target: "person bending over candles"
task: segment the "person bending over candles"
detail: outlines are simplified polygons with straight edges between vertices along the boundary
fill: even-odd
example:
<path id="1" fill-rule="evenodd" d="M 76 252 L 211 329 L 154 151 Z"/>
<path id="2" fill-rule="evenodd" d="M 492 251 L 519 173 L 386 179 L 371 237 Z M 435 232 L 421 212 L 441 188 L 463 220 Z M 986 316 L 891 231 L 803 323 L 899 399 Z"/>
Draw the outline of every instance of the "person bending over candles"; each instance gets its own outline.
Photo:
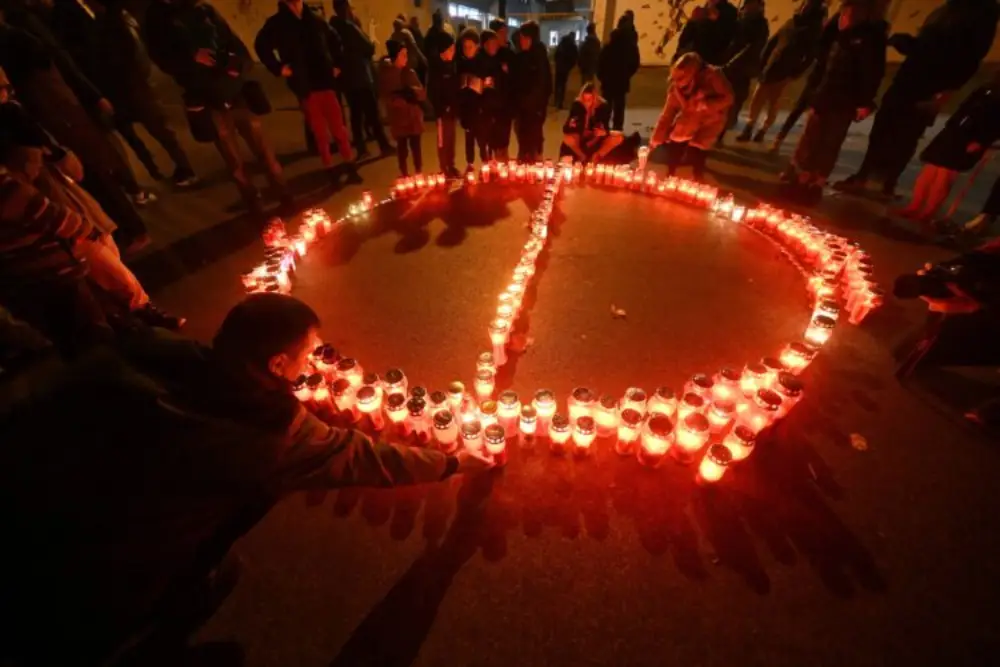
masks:
<path id="1" fill-rule="evenodd" d="M 725 76 L 719 68 L 705 63 L 698 54 L 691 52 L 680 57 L 671 69 L 671 80 L 665 105 L 656 124 L 650 144 L 650 152 L 662 144 L 667 144 L 668 175 L 673 175 L 683 160 L 691 165 L 695 180 L 702 180 L 708 150 L 712 147 L 728 121 L 728 111 L 734 100 L 732 89 Z"/>
<path id="2" fill-rule="evenodd" d="M 571 105 L 567 119 L 563 127 L 563 141 L 560 151 L 560 157 L 572 156 L 583 162 L 601 162 L 612 151 L 624 141 L 623 133 L 610 131 L 611 117 L 611 106 L 604 98 L 598 95 L 594 82 L 589 82 L 583 86 L 577 98 Z"/>
<path id="3" fill-rule="evenodd" d="M 0 413 L 0 481 L 6 498 L 0 510 L 6 538 L 19 548 L 5 550 L 0 606 L 6 610 L 0 645 L 0 662 L 16 664 L 112 664 L 163 665 L 183 664 L 185 638 L 216 609 L 235 584 L 239 560 L 228 552 L 235 541 L 250 529 L 287 493 L 353 486 L 380 487 L 438 482 L 456 474 L 484 471 L 493 463 L 463 452 L 454 457 L 435 450 L 374 442 L 358 431 L 330 426 L 307 411 L 292 393 L 292 380 L 303 372 L 318 341 L 320 320 L 310 306 L 288 295 L 252 294 L 228 313 L 210 347 L 161 331 L 139 334 L 115 348 L 99 347 L 69 363 L 51 357 L 21 370 L 32 391 L 13 392 L 9 383 L 0 384 L 4 408 Z"/>

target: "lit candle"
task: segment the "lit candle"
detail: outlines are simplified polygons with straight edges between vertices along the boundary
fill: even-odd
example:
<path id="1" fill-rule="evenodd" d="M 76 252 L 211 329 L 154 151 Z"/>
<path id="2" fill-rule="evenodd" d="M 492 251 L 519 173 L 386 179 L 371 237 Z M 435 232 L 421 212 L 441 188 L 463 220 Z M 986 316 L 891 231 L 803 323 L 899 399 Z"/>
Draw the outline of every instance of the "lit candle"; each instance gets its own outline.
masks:
<path id="1" fill-rule="evenodd" d="M 492 456 L 495 462 L 496 466 L 501 467 L 507 463 L 506 437 L 504 428 L 497 424 L 492 424 L 484 428 L 485 444 L 486 451 Z"/>
<path id="2" fill-rule="evenodd" d="M 816 316 L 811 322 L 804 335 L 805 341 L 812 345 L 819 347 L 823 346 L 831 336 L 836 322 L 832 319 L 825 316 Z"/>
<path id="3" fill-rule="evenodd" d="M 381 406 L 381 395 L 373 385 L 365 385 L 358 389 L 357 394 L 358 409 L 370 418 L 374 429 L 380 431 L 384 429 L 385 423 L 382 415 Z"/>
<path id="4" fill-rule="evenodd" d="M 465 177 L 465 181 L 467 185 L 471 186 L 476 184 L 476 173 L 474 170 L 466 171 Z M 488 168 L 484 164 L 484 169 Z"/>
<path id="5" fill-rule="evenodd" d="M 795 342 L 787 345 L 782 351 L 779 358 L 791 373 L 798 374 L 802 372 L 811 362 L 815 357 L 816 353 L 816 349 L 801 342 Z"/>
<path id="6" fill-rule="evenodd" d="M 434 418 L 441 411 L 450 411 L 450 407 L 447 394 L 441 390 L 436 390 L 429 395 L 428 400 L 428 412 L 431 418 Z"/>
<path id="7" fill-rule="evenodd" d="M 721 433 L 729 426 L 733 419 L 735 412 L 735 404 L 731 401 L 722 400 L 724 401 L 713 401 L 707 412 L 707 416 L 713 433 Z"/>
<path id="8" fill-rule="evenodd" d="M 418 398 L 422 400 L 427 400 L 427 392 L 426 388 L 418 385 L 410 388 L 409 395 L 410 398 Z"/>
<path id="9" fill-rule="evenodd" d="M 491 397 L 495 388 L 495 374 L 492 370 L 486 369 L 482 369 L 476 372 L 474 385 L 477 397 L 480 402 L 487 400 Z"/>
<path id="10" fill-rule="evenodd" d="M 391 394 L 401 394 L 406 395 L 407 391 L 407 380 L 405 375 L 401 369 L 394 368 L 387 371 L 384 380 L 384 385 L 386 393 Z"/>
<path id="11" fill-rule="evenodd" d="M 769 389 L 760 389 L 756 394 L 752 403 L 747 410 L 740 415 L 739 422 L 747 426 L 756 434 L 769 426 L 775 419 L 780 408 L 781 398 L 779 394 Z"/>
<path id="12" fill-rule="evenodd" d="M 615 446 L 615 450 L 619 455 L 624 456 L 631 455 L 635 450 L 639 437 L 643 419 L 642 414 L 635 410 L 630 408 L 622 411 L 617 429 L 617 440 Z"/>
<path id="13" fill-rule="evenodd" d="M 311 394 L 311 401 L 314 407 L 320 408 L 328 400 L 330 396 L 328 388 L 321 373 L 314 373 L 307 378 L 306 384 Z"/>
<path id="14" fill-rule="evenodd" d="M 538 422 L 537 413 L 534 407 L 530 405 L 525 405 L 521 407 L 519 430 L 519 443 L 522 448 L 529 448 L 533 447 Z"/>
<path id="15" fill-rule="evenodd" d="M 713 397 L 713 391 L 714 381 L 711 376 L 704 374 L 696 374 L 687 382 L 684 389 L 684 393 L 693 393 L 698 395 L 707 401 Z"/>
<path id="16" fill-rule="evenodd" d="M 633 409 L 644 415 L 647 409 L 647 394 L 642 388 L 630 388 L 626 390 L 622 404 L 622 409 Z"/>
<path id="17" fill-rule="evenodd" d="M 648 410 L 651 415 L 660 414 L 672 419 L 677 410 L 677 398 L 675 393 L 670 387 L 662 386 L 656 389 L 653 395 L 648 401 Z"/>
<path id="18" fill-rule="evenodd" d="M 336 377 L 336 366 L 341 356 L 332 345 L 327 344 L 322 346 L 321 357 L 317 360 L 316 365 L 317 369 L 327 377 L 328 381 L 333 381 Z"/>
<path id="19" fill-rule="evenodd" d="M 366 190 L 362 194 L 362 202 L 365 208 L 365 210 L 370 211 L 374 208 L 374 201 L 373 196 L 371 192 Z"/>
<path id="20" fill-rule="evenodd" d="M 492 355 L 498 366 L 506 363 L 506 358 L 505 347 L 510 331 L 510 320 L 499 318 L 490 323 L 489 333 L 493 347 Z"/>
<path id="21" fill-rule="evenodd" d="M 710 447 L 701 462 L 698 473 L 698 481 L 701 483 L 713 483 L 721 479 L 732 460 L 732 456 L 729 449 L 719 444 L 715 444 Z"/>
<path id="22" fill-rule="evenodd" d="M 408 413 L 406 405 L 407 399 L 405 395 L 398 393 L 392 393 L 387 396 L 385 403 L 385 410 L 390 422 L 397 428 L 402 430 L 406 417 Z"/>
<path id="23" fill-rule="evenodd" d="M 596 408 L 596 419 L 599 435 L 603 437 L 607 437 L 617 433 L 619 421 L 619 402 L 616 397 L 609 395 L 603 395 Z"/>
<path id="24" fill-rule="evenodd" d="M 802 381 L 794 375 L 786 372 L 778 373 L 777 379 L 773 387 L 774 391 L 781 397 L 781 402 L 776 419 L 784 418 L 801 399 L 804 388 Z"/>
<path id="25" fill-rule="evenodd" d="M 685 464 L 693 461 L 698 451 L 702 449 L 707 442 L 710 435 L 710 424 L 706 416 L 700 413 L 692 413 L 683 419 L 678 426 L 675 438 L 675 446 L 671 448 L 670 454 L 678 461 Z"/>
<path id="26" fill-rule="evenodd" d="M 585 177 L 588 182 L 592 181 L 595 173 L 595 169 L 592 163 L 588 163 L 585 170 Z"/>
<path id="27" fill-rule="evenodd" d="M 732 211 L 731 218 L 734 223 L 739 223 L 743 222 L 746 216 L 747 209 L 743 206 L 735 206 Z"/>
<path id="28" fill-rule="evenodd" d="M 332 396 L 337 410 L 343 413 L 349 413 L 353 422 L 357 422 L 360 418 L 360 412 L 358 411 L 355 399 L 355 389 L 346 378 L 338 378 L 334 383 L 331 389 Z"/>
<path id="29" fill-rule="evenodd" d="M 594 417 L 594 410 L 595 398 L 593 393 L 590 389 L 583 387 L 579 387 L 574 389 L 568 402 L 569 417 L 572 422 L 576 422 L 582 416 Z"/>
<path id="30" fill-rule="evenodd" d="M 463 421 L 460 430 L 463 444 L 467 451 L 474 453 L 478 453 L 483 449 L 484 445 L 482 429 L 481 423 L 478 420 L 474 419 L 469 421 Z"/>
<path id="31" fill-rule="evenodd" d="M 677 415 L 679 420 L 683 420 L 690 415 L 702 412 L 705 408 L 707 403 L 705 399 L 701 396 L 691 392 L 684 394 L 679 403 Z"/>
<path id="32" fill-rule="evenodd" d="M 832 299 L 823 299 L 817 303 L 812 316 L 822 315 L 830 318 L 836 321 L 839 317 L 840 309 L 838 302 Z"/>
<path id="33" fill-rule="evenodd" d="M 461 412 L 465 398 L 465 387 L 463 383 L 459 381 L 455 381 L 449 384 L 448 393 L 449 402 L 451 410 L 456 417 L 460 417 Z"/>
<path id="34" fill-rule="evenodd" d="M 407 402 L 407 409 L 409 413 L 407 421 L 411 431 L 416 434 L 421 441 L 428 442 L 431 436 L 431 429 L 426 412 L 426 400 L 418 398 L 410 398 Z"/>
<path id="35" fill-rule="evenodd" d="M 417 189 L 422 189 L 426 187 L 427 183 L 425 178 L 423 174 L 417 174 L 415 177 L 415 184 Z"/>
<path id="36" fill-rule="evenodd" d="M 752 453 L 755 443 L 755 434 L 750 428 L 738 423 L 726 437 L 722 443 L 730 450 L 733 461 L 740 461 L 746 459 Z"/>
<path id="37" fill-rule="evenodd" d="M 740 372 L 732 368 L 726 367 L 715 373 L 712 395 L 713 400 L 735 400 L 740 392 L 740 384 L 741 376 Z"/>
<path id="38" fill-rule="evenodd" d="M 643 465 L 653 467 L 659 465 L 663 460 L 673 444 L 674 432 L 673 422 L 667 417 L 663 415 L 653 415 L 646 423 L 642 430 L 641 444 L 636 451 L 638 461 Z"/>
<path id="39" fill-rule="evenodd" d="M 479 407 L 479 419 L 484 428 L 484 429 L 490 425 L 499 423 L 498 414 L 498 407 L 496 401 L 490 400 L 484 400 Z"/>
<path id="40" fill-rule="evenodd" d="M 759 389 L 766 388 L 766 379 L 767 369 L 760 363 L 748 364 L 745 368 L 740 381 L 741 390 L 744 396 L 748 398 L 754 396 Z"/>
<path id="41" fill-rule="evenodd" d="M 544 433 L 547 429 L 549 421 L 555 413 L 557 408 L 555 396 L 551 390 L 545 389 L 536 391 L 532 404 L 536 413 L 537 418 L 542 428 Z"/>
<path id="42" fill-rule="evenodd" d="M 772 388 L 777 380 L 779 374 L 787 370 L 783 363 L 779 359 L 772 357 L 766 357 L 761 360 L 761 364 L 766 370 L 763 380 L 761 384 L 761 388 Z"/>
<path id="43" fill-rule="evenodd" d="M 569 419 L 563 414 L 557 413 L 551 419 L 549 428 L 550 448 L 553 453 L 557 454 L 561 454 L 565 452 L 566 445 L 573 434 Z"/>
<path id="44" fill-rule="evenodd" d="M 346 357 L 341 359 L 337 362 L 336 373 L 336 377 L 347 379 L 353 387 L 358 388 L 363 384 L 364 374 L 363 370 L 358 362 L 352 358 Z"/>
<path id="45" fill-rule="evenodd" d="M 488 183 L 490 178 L 491 170 L 489 164 L 484 164 L 481 168 L 481 179 L 483 183 Z"/>
<path id="46" fill-rule="evenodd" d="M 596 424 L 592 417 L 584 415 L 578 418 L 575 425 L 573 436 L 576 454 L 584 456 L 589 455 L 593 443 L 596 437 Z"/>
<path id="47" fill-rule="evenodd" d="M 498 400 L 498 413 L 499 423 L 504 426 L 506 431 L 511 432 L 517 427 L 521 409 L 521 405 L 517 395 L 514 391 L 506 390 L 499 395 Z"/>
<path id="48" fill-rule="evenodd" d="M 872 310 L 881 306 L 884 301 L 884 290 L 873 287 L 864 289 L 860 297 L 856 299 L 851 310 L 849 318 L 850 323 L 856 325 L 860 324 Z"/>
<path id="49" fill-rule="evenodd" d="M 305 239 L 301 236 L 297 236 L 292 238 L 292 244 L 295 250 L 299 257 L 305 256 L 307 249 L 307 243 Z"/>
<path id="50" fill-rule="evenodd" d="M 294 394 L 299 401 L 305 403 L 311 400 L 313 392 L 312 388 L 307 383 L 308 378 L 304 375 L 300 375 L 294 383 L 292 389 Z"/>
<path id="51" fill-rule="evenodd" d="M 439 448 L 444 452 L 449 454 L 453 453 L 457 450 L 458 430 L 458 425 L 453 415 L 447 411 L 440 411 L 434 417 L 434 426 L 435 438 L 439 444 Z"/>

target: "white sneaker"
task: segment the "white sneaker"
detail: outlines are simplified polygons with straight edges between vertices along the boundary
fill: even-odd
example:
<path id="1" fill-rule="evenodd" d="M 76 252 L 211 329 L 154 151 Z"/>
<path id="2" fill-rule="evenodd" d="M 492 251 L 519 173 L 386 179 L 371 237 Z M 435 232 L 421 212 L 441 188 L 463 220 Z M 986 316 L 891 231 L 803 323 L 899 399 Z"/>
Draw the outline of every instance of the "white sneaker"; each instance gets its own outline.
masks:
<path id="1" fill-rule="evenodd" d="M 137 206 L 145 206 L 150 203 L 157 201 L 157 197 L 153 192 L 147 191 L 140 191 L 132 197 L 133 203 Z"/>

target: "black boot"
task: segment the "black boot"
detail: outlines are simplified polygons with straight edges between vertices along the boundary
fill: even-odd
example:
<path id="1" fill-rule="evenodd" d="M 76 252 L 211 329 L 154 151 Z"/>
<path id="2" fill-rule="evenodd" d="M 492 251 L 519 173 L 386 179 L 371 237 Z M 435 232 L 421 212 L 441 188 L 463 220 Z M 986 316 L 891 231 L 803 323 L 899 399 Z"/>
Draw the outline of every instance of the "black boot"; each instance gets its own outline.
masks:
<path id="1" fill-rule="evenodd" d="M 753 131 L 753 126 L 749 123 L 747 123 L 744 128 L 742 132 L 734 139 L 738 142 L 743 143 L 750 141 L 752 137 Z"/>

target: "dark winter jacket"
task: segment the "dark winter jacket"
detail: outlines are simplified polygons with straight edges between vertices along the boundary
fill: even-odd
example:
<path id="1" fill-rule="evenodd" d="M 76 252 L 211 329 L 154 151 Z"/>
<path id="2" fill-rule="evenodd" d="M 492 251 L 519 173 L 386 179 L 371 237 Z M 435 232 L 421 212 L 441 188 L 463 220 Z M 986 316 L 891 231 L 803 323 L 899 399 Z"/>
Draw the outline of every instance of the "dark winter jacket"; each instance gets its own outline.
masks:
<path id="1" fill-rule="evenodd" d="M 610 131 L 611 125 L 611 106 L 602 98 L 598 98 L 594 108 L 588 115 L 588 110 L 580 100 L 574 100 L 570 108 L 569 113 L 563 127 L 563 133 L 580 135 L 583 140 L 591 139 L 596 130 Z"/>
<path id="2" fill-rule="evenodd" d="M 432 69 L 442 62 L 440 58 L 442 38 L 447 36 L 443 23 L 443 19 L 438 12 L 433 17 L 432 24 L 428 29 L 424 37 L 422 47 L 428 62 L 428 66 Z"/>
<path id="3" fill-rule="evenodd" d="M 479 70 L 483 80 L 483 92 L 482 105 L 483 111 L 492 117 L 496 117 L 509 112 L 508 108 L 510 97 L 508 74 L 504 71 L 501 56 L 502 51 L 498 51 L 497 56 L 491 57 L 482 50 L 477 57 L 479 61 Z"/>
<path id="4" fill-rule="evenodd" d="M 556 49 L 554 56 L 554 63 L 557 71 L 565 72 L 569 72 L 576 66 L 579 59 L 579 52 L 574 35 L 568 34 L 561 39 Z"/>
<path id="5" fill-rule="evenodd" d="M 375 86 L 372 74 L 372 59 L 376 51 L 374 43 L 366 33 L 354 22 L 339 16 L 334 16 L 329 23 L 339 36 L 343 47 L 344 63 L 341 79 L 341 84 L 345 90 L 371 89 Z"/>
<path id="6" fill-rule="evenodd" d="M 941 92 L 957 90 L 970 80 L 991 48 L 996 33 L 999 10 L 995 0 L 950 0 L 929 14 L 916 36 L 894 35 L 889 43 L 906 57 L 896 74 L 891 85 L 893 95 L 900 95 L 912 101 L 924 101 Z"/>
<path id="7" fill-rule="evenodd" d="M 602 46 L 599 38 L 594 35 L 587 35 L 584 40 L 579 50 L 579 66 L 581 75 L 585 78 L 589 78 L 596 75 Z"/>
<path id="8" fill-rule="evenodd" d="M 410 67 L 398 68 L 389 59 L 383 59 L 379 64 L 379 95 L 384 101 L 387 111 L 389 126 L 394 139 L 422 134 L 424 127 L 424 115 L 422 104 L 426 99 L 426 91 L 421 85 L 415 71 Z"/>
<path id="9" fill-rule="evenodd" d="M 630 88 L 630 80 L 638 70 L 640 63 L 640 58 L 637 44 L 632 41 L 630 32 L 622 27 L 618 27 L 613 30 L 607 44 L 600 53 L 597 73 L 604 95 L 609 96 L 628 92 Z"/>
<path id="10" fill-rule="evenodd" d="M 512 87 L 513 102 L 520 111 L 545 113 L 553 86 L 547 48 L 541 44 L 535 41 L 527 51 L 520 51 L 514 55 L 509 81 Z"/>
<path id="11" fill-rule="evenodd" d="M 0 483 L 4 496 L 0 514 L 7 538 L 20 548 L 6 550 L 2 580 L 5 640 L 25 631 L 27 645 L 44 631 L 51 637 L 105 638 L 101 632 L 131 631 L 171 599 L 200 583 L 240 535 L 248 530 L 285 494 L 353 486 L 381 487 L 439 481 L 455 471 L 455 459 L 436 451 L 374 442 L 358 431 L 330 427 L 305 411 L 282 383 L 250 370 L 235 369 L 198 343 L 159 333 L 155 338 L 129 342 L 121 349 L 96 348 L 72 362 L 51 359 L 25 370 L 29 392 L 9 384 L 0 387 Z"/>
<path id="12" fill-rule="evenodd" d="M 825 11 L 796 14 L 785 23 L 768 42 L 761 56 L 762 65 L 760 79 L 764 83 L 773 83 L 796 79 L 802 75 L 814 61 L 819 49 Z"/>
<path id="13" fill-rule="evenodd" d="M 761 55 L 768 40 L 769 34 L 768 20 L 762 12 L 742 16 L 737 24 L 734 38 L 727 51 L 724 70 L 731 83 L 737 79 L 748 80 L 754 78 L 760 73 Z"/>
<path id="14" fill-rule="evenodd" d="M 446 62 L 438 58 L 436 64 L 431 65 L 429 75 L 428 96 L 437 117 L 448 116 L 457 118 L 458 112 L 460 79 L 457 71 L 457 67 L 454 60 Z"/>
<path id="15" fill-rule="evenodd" d="M 827 109 L 843 110 L 875 107 L 875 98 L 885 70 L 887 24 L 883 21 L 869 21 L 838 32 L 823 65 L 823 76 L 813 96 L 811 107 L 820 112 Z"/>
<path id="16" fill-rule="evenodd" d="M 970 94 L 948 120 L 944 131 L 954 132 L 956 137 L 961 137 L 961 150 L 965 149 L 968 143 L 975 142 L 987 149 L 1000 139 L 1000 85 L 992 84 L 978 88 Z"/>
<path id="17" fill-rule="evenodd" d="M 806 91 L 816 91 L 824 76 L 826 68 L 826 62 L 839 33 L 839 11 L 829 18 L 823 26 L 816 49 L 815 63 L 809 72 L 804 89 Z"/>
<path id="18" fill-rule="evenodd" d="M 458 103 L 459 117 L 464 128 L 472 128 L 483 107 L 483 95 L 485 88 L 484 73 L 483 68 L 485 63 L 481 51 L 477 51 L 473 58 L 467 58 L 461 54 L 456 55 L 456 69 L 459 81 Z"/>
<path id="19" fill-rule="evenodd" d="M 290 66 L 292 73 L 286 80 L 289 87 L 297 97 L 304 98 L 311 92 L 336 89 L 337 82 L 333 68 L 343 69 L 343 51 L 340 39 L 333 29 L 307 6 L 303 5 L 301 17 L 297 17 L 284 2 L 278 4 L 278 11 L 266 21 L 255 39 L 254 48 L 261 63 L 274 75 L 280 77 L 283 66 Z"/>
<path id="20" fill-rule="evenodd" d="M 101 49 L 98 56 L 102 66 L 94 76 L 94 81 L 115 107 L 116 114 L 121 113 L 128 115 L 140 97 L 150 94 L 149 78 L 152 66 L 138 21 L 119 4 L 109 2 L 107 10 L 98 17 L 99 42 Z"/>
<path id="21" fill-rule="evenodd" d="M 252 60 L 247 48 L 221 15 L 209 3 L 199 0 L 189 5 L 154 0 L 147 9 L 144 34 L 151 58 L 158 67 L 173 78 L 184 90 L 185 103 L 192 106 L 220 107 L 236 99 L 242 90 Z M 196 62 L 195 54 L 202 49 L 209 49 L 216 63 L 210 67 Z"/>
<path id="22" fill-rule="evenodd" d="M 718 13 L 718 17 L 714 20 L 706 18 L 698 22 L 696 38 L 696 51 L 706 63 L 714 65 L 721 65 L 725 64 L 727 52 L 736 34 L 738 19 L 738 9 L 726 0 L 721 0 L 714 8 Z"/>

